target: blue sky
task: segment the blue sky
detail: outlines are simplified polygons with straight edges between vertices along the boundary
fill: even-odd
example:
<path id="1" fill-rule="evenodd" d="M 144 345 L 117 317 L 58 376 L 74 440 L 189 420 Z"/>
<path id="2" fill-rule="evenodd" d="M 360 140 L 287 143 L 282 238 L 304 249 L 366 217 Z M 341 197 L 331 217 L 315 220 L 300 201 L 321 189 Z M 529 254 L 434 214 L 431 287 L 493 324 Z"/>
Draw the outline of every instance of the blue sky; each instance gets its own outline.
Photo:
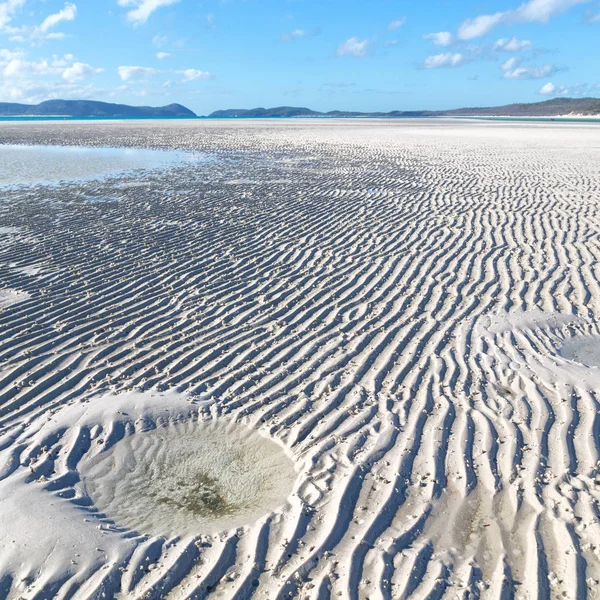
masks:
<path id="1" fill-rule="evenodd" d="M 112 102 L 158 105 L 178 102 L 203 115 L 220 108 L 290 105 L 318 109 L 395 110 L 436 109 L 534 101 L 557 96 L 600 96 L 600 0 L 483 0 L 459 2 L 448 0 L 399 1 L 393 0 L 117 0 L 0 0 L 0 101 L 35 102 L 51 98 L 90 98 Z"/>

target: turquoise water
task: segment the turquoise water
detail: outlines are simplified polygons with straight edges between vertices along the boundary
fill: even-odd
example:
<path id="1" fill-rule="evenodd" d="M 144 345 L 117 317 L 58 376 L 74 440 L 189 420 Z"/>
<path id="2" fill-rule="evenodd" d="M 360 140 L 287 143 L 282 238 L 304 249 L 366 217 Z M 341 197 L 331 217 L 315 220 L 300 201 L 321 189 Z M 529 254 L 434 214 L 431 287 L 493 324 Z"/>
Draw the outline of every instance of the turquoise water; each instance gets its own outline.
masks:
<path id="1" fill-rule="evenodd" d="M 119 148 L 102 148 L 66 146 L 54 146 L 0 145 L 0 187 L 7 187 L 40 184 L 53 184 L 65 181 L 77 181 L 97 179 L 122 173 L 127 171 L 165 168 L 191 162 L 204 161 L 208 158 L 200 154 L 181 151 L 171 151 Z"/>
<path id="2" fill-rule="evenodd" d="M 0 116 L 0 122 L 26 122 L 49 121 L 101 121 L 124 120 L 178 120 L 195 119 L 204 117 L 81 117 L 59 116 Z"/>
<path id="3" fill-rule="evenodd" d="M 521 122 L 538 123 L 536 122 L 547 123 L 551 122 L 558 123 L 600 123 L 600 118 L 588 118 L 566 117 L 562 118 L 546 117 L 498 117 L 476 116 L 473 117 L 461 116 L 459 117 L 451 117 L 454 118 L 461 119 L 494 121 L 511 122 Z"/>
<path id="4" fill-rule="evenodd" d="M 172 120 L 226 120 L 277 119 L 301 119 L 305 120 L 318 119 L 388 119 L 392 120 L 413 119 L 420 119 L 427 120 L 443 118 L 487 120 L 492 121 L 522 122 L 589 123 L 600 123 L 600 118 L 575 118 L 529 117 L 496 117 L 474 116 L 437 117 L 428 116 L 416 117 L 412 116 L 380 117 L 267 117 L 212 117 L 208 116 L 188 117 L 57 117 L 44 116 L 34 117 L 24 117 L 0 116 L 0 122 L 79 121 L 112 121 L 116 120 L 129 121 Z"/>

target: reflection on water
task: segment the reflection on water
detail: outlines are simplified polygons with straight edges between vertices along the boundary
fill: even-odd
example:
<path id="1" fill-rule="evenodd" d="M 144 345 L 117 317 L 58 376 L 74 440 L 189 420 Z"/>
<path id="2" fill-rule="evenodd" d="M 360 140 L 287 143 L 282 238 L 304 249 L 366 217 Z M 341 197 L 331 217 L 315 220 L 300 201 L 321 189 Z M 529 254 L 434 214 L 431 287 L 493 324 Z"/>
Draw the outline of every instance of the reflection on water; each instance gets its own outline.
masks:
<path id="1" fill-rule="evenodd" d="M 66 181 L 95 179 L 135 169 L 152 169 L 169 167 L 188 162 L 195 162 L 206 159 L 197 154 L 180 151 L 170 151 L 139 149 L 47 146 L 0 145 L 0 186 L 14 186 L 38 184 L 50 184 Z"/>

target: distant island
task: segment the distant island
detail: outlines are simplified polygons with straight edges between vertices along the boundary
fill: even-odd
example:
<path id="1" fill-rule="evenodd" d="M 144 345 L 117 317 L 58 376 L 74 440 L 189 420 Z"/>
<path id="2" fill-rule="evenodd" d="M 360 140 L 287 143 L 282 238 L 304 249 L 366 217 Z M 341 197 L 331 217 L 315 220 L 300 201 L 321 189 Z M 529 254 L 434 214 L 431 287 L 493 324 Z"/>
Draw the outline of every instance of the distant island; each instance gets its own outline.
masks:
<path id="1" fill-rule="evenodd" d="M 495 116 L 518 117 L 552 117 L 568 115 L 600 116 L 600 98 L 556 98 L 550 100 L 534 103 L 524 103 L 512 104 L 494 107 L 476 107 L 439 111 L 407 111 L 373 112 L 339 111 L 320 112 L 301 107 L 286 107 L 246 109 L 231 109 L 215 111 L 208 116 L 212 117 L 225 117 L 260 118 L 285 117 L 385 117 L 389 118 L 398 117 L 432 117 L 455 116 Z"/>
<path id="2" fill-rule="evenodd" d="M 377 117 L 385 118 L 404 117 L 487 117 L 553 117 L 573 115 L 578 116 L 600 116 L 600 98 L 556 98 L 550 100 L 533 103 L 519 103 L 493 107 L 473 107 L 436 111 L 420 110 L 412 111 L 368 112 L 335 110 L 327 112 L 321 112 L 302 107 L 287 107 L 218 110 L 207 116 L 214 118 L 283 118 L 287 117 L 310 118 Z M 181 104 L 173 103 L 163 107 L 135 106 L 102 102 L 90 100 L 49 100 L 35 105 L 0 102 L 0 117 L 64 117 L 141 118 L 198 117 L 195 113 Z"/>
<path id="3" fill-rule="evenodd" d="M 99 117 L 196 117 L 195 113 L 180 104 L 171 104 L 161 107 L 133 106 L 88 100 L 57 100 L 44 101 L 36 105 L 0 102 L 0 116 L 24 116 Z"/>

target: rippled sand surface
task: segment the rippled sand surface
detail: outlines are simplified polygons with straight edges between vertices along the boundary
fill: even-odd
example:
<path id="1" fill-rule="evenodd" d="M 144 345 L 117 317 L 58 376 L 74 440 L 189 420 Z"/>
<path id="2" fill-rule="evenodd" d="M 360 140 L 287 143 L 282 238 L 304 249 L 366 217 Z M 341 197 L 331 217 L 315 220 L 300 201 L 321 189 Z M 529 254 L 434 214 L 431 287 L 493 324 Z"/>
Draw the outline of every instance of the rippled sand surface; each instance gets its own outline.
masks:
<path id="1" fill-rule="evenodd" d="M 2 190 L 0 211 L 0 597 L 21 598 L 396 598 L 600 598 L 600 352 L 600 127 L 592 124 L 529 124 L 456 121 L 292 120 L 128 123 L 1 124 L 3 142 L 201 151 L 215 160 L 166 166 L 140 175 L 124 173 L 93 181 Z M 274 498 L 238 520 L 217 520 L 242 502 L 224 494 L 218 479 L 236 446 L 264 477 L 270 457 L 233 442 L 241 429 L 276 451 L 286 469 L 272 469 L 285 481 Z M 161 510 L 187 508 L 189 480 L 197 481 L 205 522 L 143 514 L 161 486 L 148 490 L 141 484 L 163 463 L 159 476 L 183 470 L 182 493 L 170 480 Z M 186 471 L 187 457 L 204 427 L 233 427 L 214 462 L 205 449 L 201 466 Z M 256 497 L 260 479 L 229 490 Z M 208 436 L 197 443 L 215 448 Z"/>

